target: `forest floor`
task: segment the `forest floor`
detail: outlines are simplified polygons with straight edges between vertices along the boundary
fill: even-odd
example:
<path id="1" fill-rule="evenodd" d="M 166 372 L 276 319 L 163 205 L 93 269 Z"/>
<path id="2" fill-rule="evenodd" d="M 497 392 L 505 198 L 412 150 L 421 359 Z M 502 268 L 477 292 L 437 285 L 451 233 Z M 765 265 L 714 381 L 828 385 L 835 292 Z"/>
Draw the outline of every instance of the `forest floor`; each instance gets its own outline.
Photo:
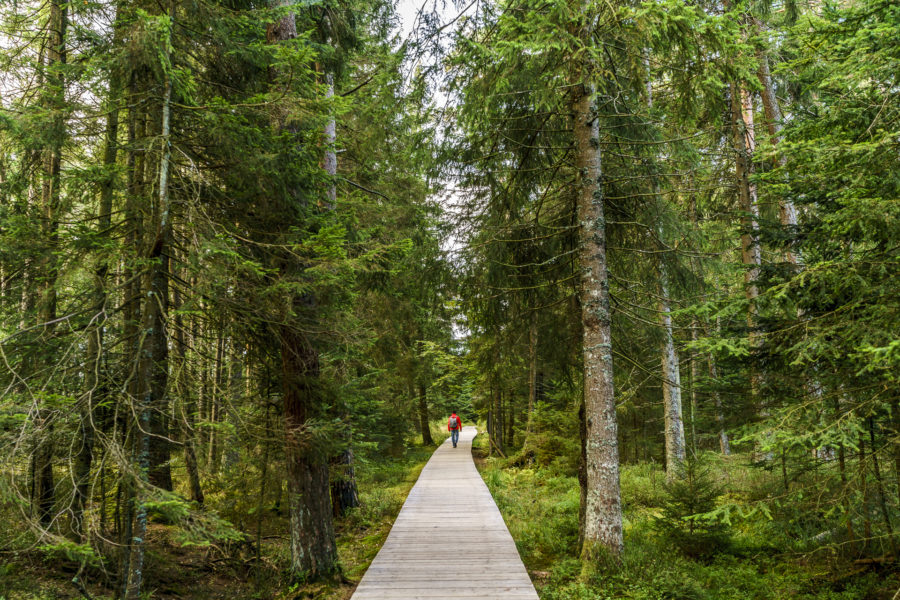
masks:
<path id="1" fill-rule="evenodd" d="M 594 600 L 617 598 L 648 600 L 748 600 L 761 599 L 894 600 L 900 597 L 900 569 L 892 559 L 867 558 L 850 544 L 806 550 L 797 543 L 797 531 L 805 515 L 779 513 L 777 500 L 769 511 L 759 509 L 758 499 L 771 493 L 774 473 L 749 466 L 747 456 L 711 459 L 710 473 L 718 494 L 716 501 L 722 515 L 730 508 L 729 524 L 719 527 L 714 537 L 699 538 L 700 546 L 692 545 L 690 537 L 672 538 L 661 523 L 671 516 L 672 497 L 665 484 L 665 471 L 657 462 L 623 466 L 621 476 L 626 554 L 616 570 L 585 577 L 577 553 L 578 540 L 579 488 L 573 465 L 558 460 L 548 464 L 523 466 L 521 456 L 487 458 L 483 442 L 476 450 L 476 462 L 507 524 L 542 600 Z"/>
<path id="2" fill-rule="evenodd" d="M 579 491 L 570 452 L 541 454 L 531 464 L 515 454 L 506 459 L 487 456 L 485 435 L 475 438 L 474 459 L 495 499 L 542 600 L 596 600 L 616 597 L 643 600 L 753 600 L 757 599 L 896 600 L 900 595 L 900 571 L 895 563 L 851 545 L 825 546 L 812 550 L 797 543 L 797 530 L 809 523 L 814 504 L 786 512 L 773 501 L 771 510 L 759 510 L 759 499 L 770 497 L 778 478 L 771 472 L 749 466 L 747 457 L 713 458 L 710 464 L 718 510 L 730 509 L 729 523 L 712 537 L 700 538 L 701 549 L 688 538 L 674 539 L 661 524 L 671 515 L 673 500 L 661 466 L 653 462 L 622 466 L 621 476 L 626 552 L 619 569 L 585 578 L 577 554 Z M 146 574 L 149 597 L 164 600 L 310 599 L 347 600 L 387 536 L 399 510 L 434 448 L 408 444 L 401 456 L 358 461 L 357 476 L 362 506 L 335 522 L 343 580 L 304 586 L 286 584 L 285 567 L 288 563 L 288 525 L 285 515 L 271 506 L 262 519 L 260 561 L 256 562 L 256 517 L 251 499 L 246 505 L 216 506 L 217 488 L 210 485 L 210 504 L 247 536 L 248 541 L 206 546 L 184 546 L 176 542 L 177 529 L 157 522 L 151 526 Z M 34 551 L 14 553 L 0 553 L 0 600 L 108 600 L 114 596 L 98 570 L 85 572 L 86 596 L 72 582 L 78 564 Z M 220 490 L 242 482 L 219 482 Z"/>
<path id="3" fill-rule="evenodd" d="M 306 586 L 286 583 L 284 568 L 289 560 L 289 526 L 286 515 L 271 506 L 262 519 L 260 561 L 256 560 L 256 516 L 245 506 L 216 506 L 216 490 L 211 488 L 208 503 L 246 535 L 246 541 L 206 546 L 182 545 L 176 541 L 177 529 L 158 522 L 151 524 L 145 573 L 147 594 L 155 600 L 224 600 L 267 599 L 280 600 L 310 598 L 322 600 L 347 600 L 382 545 L 405 499 L 435 448 L 414 444 L 407 446 L 401 456 L 358 461 L 356 468 L 361 506 L 335 522 L 342 578 Z M 83 575 L 86 595 L 71 582 L 78 570 L 78 563 L 34 551 L 0 553 L 0 600 L 109 600 L 114 595 L 104 574 L 99 569 L 87 570 Z M 220 482 L 223 487 L 231 484 Z"/>

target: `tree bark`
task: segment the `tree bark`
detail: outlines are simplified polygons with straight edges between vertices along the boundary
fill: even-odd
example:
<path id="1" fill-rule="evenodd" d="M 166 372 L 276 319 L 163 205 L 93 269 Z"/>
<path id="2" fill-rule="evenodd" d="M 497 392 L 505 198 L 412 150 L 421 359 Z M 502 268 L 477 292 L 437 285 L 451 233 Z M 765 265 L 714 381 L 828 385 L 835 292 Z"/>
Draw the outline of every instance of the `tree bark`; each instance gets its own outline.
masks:
<path id="1" fill-rule="evenodd" d="M 343 516 L 349 509 L 360 506 L 357 486 L 355 477 L 354 458 L 349 434 L 345 438 L 346 447 L 333 463 L 334 469 L 332 475 L 331 491 L 332 513 L 334 517 Z"/>
<path id="2" fill-rule="evenodd" d="M 666 459 L 666 479 L 671 482 L 677 477 L 685 457 L 685 443 L 679 358 L 675 347 L 670 304 L 668 272 L 663 253 L 659 253 L 657 269 L 659 277 L 659 305 L 660 323 L 663 333 L 663 339 L 661 360 L 662 366 L 662 388 L 663 394 Z M 652 109 L 653 104 L 652 87 L 652 79 L 650 71 L 649 51 L 644 51 L 644 62 L 647 73 L 646 92 L 648 109 Z M 654 172 L 652 176 L 654 196 L 661 202 L 659 182 Z M 660 245 L 665 247 L 663 228 L 661 222 L 657 229 Z"/>
<path id="3" fill-rule="evenodd" d="M 886 498 L 878 457 L 875 440 L 874 420 L 871 416 L 867 418 L 870 444 L 872 455 L 873 467 L 879 498 L 879 504 L 885 526 L 888 532 L 888 538 L 892 556 L 897 556 L 897 547 L 889 510 L 886 503 Z"/>
<path id="4" fill-rule="evenodd" d="M 492 408 L 493 426 L 491 430 L 491 440 L 500 454 L 504 451 L 503 437 L 503 432 L 502 409 L 501 405 L 502 401 L 502 392 L 499 380 L 497 380 L 492 388 Z"/>
<path id="5" fill-rule="evenodd" d="M 337 557 L 329 492 L 329 475 L 327 458 L 318 449 L 309 425 L 319 399 L 319 371 L 318 354 L 309 342 L 288 327 L 283 327 L 281 334 L 282 379 L 286 437 L 286 455 L 291 533 L 291 568 L 295 577 L 312 579 L 330 574 L 335 570 Z"/>
<path id="6" fill-rule="evenodd" d="M 38 284 L 37 315 L 42 346 L 50 344 L 54 335 L 57 304 L 56 284 L 58 272 L 56 253 L 58 242 L 58 220 L 59 216 L 61 151 L 65 134 L 65 121 L 63 115 L 65 108 L 65 85 L 61 67 L 66 64 L 67 5 L 57 0 L 51 0 L 47 48 L 47 68 L 44 107 L 54 114 L 50 122 L 49 143 L 43 150 L 42 163 L 41 206 L 41 236 L 47 247 L 38 265 Z M 35 495 L 40 522 L 45 526 L 50 525 L 55 499 L 55 484 L 53 470 L 53 414 L 42 406 L 37 413 L 40 426 L 39 439 L 35 449 L 33 470 L 37 482 Z"/>
<path id="7" fill-rule="evenodd" d="M 748 301 L 747 323 L 750 348 L 754 352 L 758 351 L 761 339 L 756 329 L 758 320 L 757 305 L 758 290 L 757 283 L 759 277 L 761 264 L 761 250 L 759 242 L 759 213 L 757 185 L 751 179 L 753 172 L 753 159 L 756 149 L 752 97 L 749 91 L 732 82 L 731 87 L 731 105 L 733 125 L 734 145 L 736 154 L 735 168 L 740 204 L 743 213 L 743 232 L 741 236 L 742 262 L 747 268 L 745 272 L 745 294 Z M 752 365 L 750 377 L 751 394 L 762 417 L 768 416 L 768 407 L 760 405 L 760 394 L 762 379 L 760 369 Z"/>
<path id="8" fill-rule="evenodd" d="M 197 404 L 191 389 L 192 374 L 187 358 L 187 349 L 185 329 L 181 314 L 176 312 L 174 319 L 175 329 L 174 334 L 175 348 L 178 364 L 178 375 L 175 381 L 177 397 L 181 400 L 182 412 L 180 421 L 185 464 L 188 475 L 191 500 L 202 506 L 205 499 L 202 489 L 195 447 L 196 432 L 195 428 L 197 412 Z M 182 307 L 182 301 L 180 293 L 177 288 L 173 290 L 173 299 L 177 310 Z"/>
<path id="9" fill-rule="evenodd" d="M 605 554 L 614 558 L 621 556 L 623 549 L 623 539 L 619 481 L 619 463 L 611 343 L 610 297 L 606 256 L 606 240 L 599 143 L 599 123 L 594 111 L 594 87 L 586 81 L 592 69 L 585 65 L 577 69 L 571 107 L 574 117 L 575 164 L 578 173 L 577 196 L 581 315 L 583 335 L 583 393 L 585 412 L 585 472 L 586 484 L 581 558 L 586 565 L 597 562 Z M 581 37 L 589 40 L 589 32 L 583 31 Z"/>
<path id="10" fill-rule="evenodd" d="M 659 267 L 660 285 L 660 300 L 659 307 L 661 324 L 663 330 L 662 361 L 663 379 L 662 383 L 664 406 L 666 461 L 666 478 L 670 481 L 677 477 L 682 463 L 685 459 L 685 436 L 684 432 L 679 358 L 675 347 L 671 314 L 669 303 L 668 280 L 665 265 L 661 263 Z"/>
<path id="11" fill-rule="evenodd" d="M 431 434 L 429 422 L 427 402 L 427 389 L 424 383 L 419 383 L 418 390 L 418 407 L 419 419 L 422 432 L 423 445 L 428 446 L 434 445 L 434 441 Z"/>
<path id="12" fill-rule="evenodd" d="M 782 112 L 775 91 L 767 54 L 763 50 L 759 50 L 757 54 L 759 63 L 758 78 L 762 88 L 760 95 L 766 117 L 767 128 L 772 140 L 772 144 L 777 147 L 780 142 L 783 119 Z M 798 221 L 796 208 L 789 196 L 783 194 L 779 200 L 779 215 L 782 226 L 786 228 L 796 228 Z M 789 249 L 785 254 L 785 258 L 794 265 L 802 265 L 802 254 Z M 786 155 L 782 154 L 778 160 L 779 166 L 784 167 L 788 161 Z M 761 29 L 757 21 L 757 30 Z"/>
<path id="13" fill-rule="evenodd" d="M 731 454 L 730 449 L 730 445 L 728 435 L 725 429 L 725 423 L 722 409 L 721 396 L 717 390 L 713 390 L 713 397 L 715 409 L 716 420 L 718 428 L 718 434 L 720 446 L 720 450 L 722 454 L 727 456 Z M 717 370 L 714 357 L 710 354 L 708 357 L 708 367 L 710 378 L 714 385 L 718 378 Z"/>
<path id="14" fill-rule="evenodd" d="M 524 441 L 523 446 L 528 444 L 528 439 L 532 431 L 532 415 L 535 407 L 537 396 L 537 354 L 538 336 L 537 317 L 533 312 L 529 332 L 529 361 L 528 404 L 526 422 L 525 443 Z"/>
<path id="15" fill-rule="evenodd" d="M 109 268 L 107 257 L 100 256 L 97 260 L 94 272 L 91 324 L 87 332 L 87 348 L 84 374 L 85 390 L 81 412 L 80 428 L 82 443 L 75 459 L 75 499 L 73 510 L 76 528 L 84 541 L 87 533 L 83 526 L 83 513 L 89 498 L 89 480 L 94 456 L 95 398 L 104 398 L 107 391 L 101 376 L 101 367 L 104 348 L 103 332 L 107 318 L 105 307 L 107 302 L 106 281 Z M 119 118 L 117 94 L 119 90 L 118 81 L 114 76 L 110 82 L 104 153 L 105 177 L 101 184 L 98 217 L 98 231 L 102 237 L 110 229 L 118 145 L 117 141 Z"/>
<path id="16" fill-rule="evenodd" d="M 160 129 L 162 146 L 159 162 L 158 197 L 155 209 L 156 231 L 147 256 L 150 266 L 144 278 L 146 293 L 143 314 L 137 383 L 139 393 L 138 418 L 136 438 L 136 467 L 143 484 L 151 481 L 151 444 L 153 412 L 166 404 L 166 389 L 168 382 L 168 347 L 164 326 L 168 299 L 168 245 L 171 234 L 171 221 L 168 182 L 170 174 L 170 125 L 172 82 L 166 74 L 161 111 L 161 125 Z M 146 501 L 146 486 L 138 485 L 135 495 L 135 507 L 127 583 L 125 593 L 126 600 L 137 600 L 141 598 L 148 517 Z M 169 8 L 169 18 L 172 22 L 169 29 L 169 47 L 175 16 L 175 6 L 173 1 Z"/>
<path id="17" fill-rule="evenodd" d="M 327 194 L 328 210 L 333 210 L 336 204 L 336 188 L 335 179 L 337 172 L 337 161 L 335 145 L 336 141 L 336 121 L 333 115 L 330 115 L 326 123 L 325 130 L 325 137 L 326 149 L 324 159 L 324 168 L 330 179 Z M 334 95 L 334 83 L 332 73 L 326 74 L 326 99 L 331 99 Z"/>

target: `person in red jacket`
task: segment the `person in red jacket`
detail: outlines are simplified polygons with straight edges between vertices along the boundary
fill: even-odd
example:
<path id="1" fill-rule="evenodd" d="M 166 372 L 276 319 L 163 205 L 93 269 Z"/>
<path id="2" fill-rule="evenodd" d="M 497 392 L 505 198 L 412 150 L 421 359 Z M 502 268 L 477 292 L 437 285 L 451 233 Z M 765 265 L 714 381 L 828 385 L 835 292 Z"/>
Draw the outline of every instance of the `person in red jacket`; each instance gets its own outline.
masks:
<path id="1" fill-rule="evenodd" d="M 450 431 L 452 443 L 454 448 L 456 448 L 458 443 L 459 433 L 462 427 L 460 417 L 458 417 L 456 413 L 452 411 L 452 413 L 448 420 L 448 431 Z"/>

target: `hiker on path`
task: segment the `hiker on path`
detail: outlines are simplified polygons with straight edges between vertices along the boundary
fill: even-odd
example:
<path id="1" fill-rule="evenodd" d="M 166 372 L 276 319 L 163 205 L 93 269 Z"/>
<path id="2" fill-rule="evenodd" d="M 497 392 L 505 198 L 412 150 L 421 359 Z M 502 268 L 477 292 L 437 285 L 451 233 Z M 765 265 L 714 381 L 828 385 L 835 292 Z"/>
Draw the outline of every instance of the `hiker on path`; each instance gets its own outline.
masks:
<path id="1" fill-rule="evenodd" d="M 454 448 L 458 447 L 457 446 L 459 435 L 462 426 L 461 424 L 461 420 L 454 411 L 448 419 L 448 431 L 450 431 L 452 443 Z"/>

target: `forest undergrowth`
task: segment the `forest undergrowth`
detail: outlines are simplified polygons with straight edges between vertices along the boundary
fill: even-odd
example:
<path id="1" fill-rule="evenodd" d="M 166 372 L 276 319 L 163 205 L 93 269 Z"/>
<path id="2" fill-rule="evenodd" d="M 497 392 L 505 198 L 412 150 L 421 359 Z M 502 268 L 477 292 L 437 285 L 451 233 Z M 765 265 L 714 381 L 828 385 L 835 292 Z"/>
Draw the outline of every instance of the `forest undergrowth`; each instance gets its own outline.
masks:
<path id="1" fill-rule="evenodd" d="M 217 512 L 240 533 L 239 539 L 225 544 L 193 545 L 180 542 L 181 529 L 167 523 L 157 514 L 149 529 L 148 540 L 154 547 L 147 560 L 147 594 L 156 599 L 179 599 L 202 600 L 316 598 L 320 600 L 347 600 L 384 542 L 398 513 L 434 448 L 409 441 L 396 456 L 360 456 L 355 468 L 361 505 L 335 521 L 339 557 L 342 571 L 340 576 L 306 585 L 291 582 L 287 571 L 290 559 L 288 531 L 289 525 L 282 498 L 267 503 L 261 519 L 257 518 L 254 484 L 260 475 L 249 470 L 211 483 L 207 500 L 209 508 Z M 113 599 L 114 591 L 102 583 L 102 566 L 79 572 L 79 563 L 68 559 L 57 550 L 47 552 L 24 544 L 18 548 L 8 548 L 0 560 L 0 600 L 69 600 L 89 598 L 99 600 Z M 431 433 L 439 445 L 447 435 L 434 423 Z M 87 582 L 82 590 L 72 581 L 79 573 Z M 10 525 L 14 517 L 6 513 L 0 522 Z M 257 532 L 260 544 L 257 561 Z"/>
<path id="2" fill-rule="evenodd" d="M 620 566 L 584 579 L 578 552 L 579 485 L 573 463 L 555 454 L 535 453 L 540 461 L 523 466 L 521 453 L 506 458 L 488 457 L 484 439 L 474 449 L 478 466 L 500 510 L 542 600 L 596 600 L 612 598 L 702 600 L 801 599 L 856 600 L 897 598 L 900 576 L 890 562 L 861 558 L 862 543 L 818 544 L 815 535 L 805 537 L 801 532 L 827 528 L 831 511 L 816 506 L 826 491 L 815 492 L 815 476 L 795 478 L 786 494 L 779 469 L 753 464 L 750 452 L 725 457 L 711 452 L 700 452 L 695 462 L 699 474 L 693 486 L 667 485 L 663 465 L 655 461 L 622 465 L 621 482 L 626 548 Z M 687 519 L 693 503 L 693 508 L 706 509 L 701 517 Z M 781 502 L 788 496 L 795 501 L 804 497 L 801 487 L 810 491 L 805 502 Z M 695 521 L 693 532 L 678 526 Z M 819 486 L 828 476 L 819 474 Z"/>

